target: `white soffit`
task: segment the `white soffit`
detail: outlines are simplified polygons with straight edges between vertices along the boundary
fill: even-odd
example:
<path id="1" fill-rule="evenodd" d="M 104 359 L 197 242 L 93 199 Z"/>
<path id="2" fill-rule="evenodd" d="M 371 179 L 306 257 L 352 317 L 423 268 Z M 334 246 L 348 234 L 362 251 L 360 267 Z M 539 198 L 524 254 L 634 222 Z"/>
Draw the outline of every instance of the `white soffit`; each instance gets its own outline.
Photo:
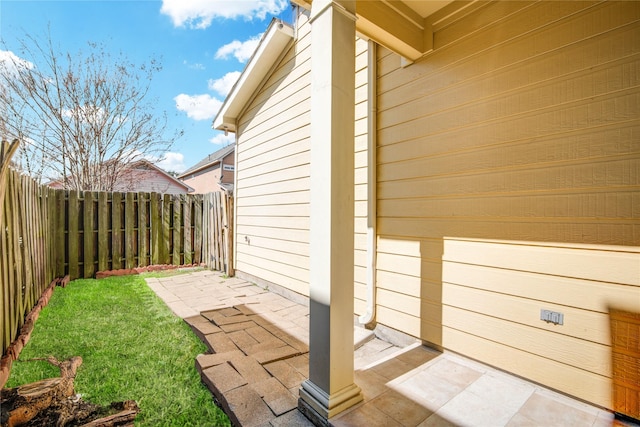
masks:
<path id="1" fill-rule="evenodd" d="M 251 98 L 284 50 L 287 45 L 293 40 L 294 34 L 293 28 L 287 24 L 277 19 L 273 19 L 261 40 L 257 48 L 214 119 L 212 125 L 213 129 L 236 132 L 236 121 L 239 115 Z"/>

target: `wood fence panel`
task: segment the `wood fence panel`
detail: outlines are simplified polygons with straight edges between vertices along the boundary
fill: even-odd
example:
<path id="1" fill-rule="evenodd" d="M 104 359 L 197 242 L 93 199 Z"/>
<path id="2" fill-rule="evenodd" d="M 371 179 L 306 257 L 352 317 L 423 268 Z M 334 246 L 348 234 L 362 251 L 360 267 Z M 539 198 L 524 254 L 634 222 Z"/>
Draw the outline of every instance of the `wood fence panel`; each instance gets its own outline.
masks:
<path id="1" fill-rule="evenodd" d="M 214 269 L 218 270 L 222 270 L 222 266 L 220 260 L 222 255 L 220 252 L 220 242 L 222 233 L 221 226 L 221 221 L 219 216 L 220 212 L 220 193 L 213 193 L 212 202 L 212 213 L 213 229 L 214 233 L 211 237 L 212 241 L 214 260 Z"/>
<path id="2" fill-rule="evenodd" d="M 83 221 L 83 257 L 82 255 L 84 275 L 82 277 L 91 277 L 95 274 L 94 261 L 94 236 L 93 232 L 94 228 L 94 212 L 93 193 L 85 190 L 83 200 L 83 210 L 84 214 Z"/>
<path id="3" fill-rule="evenodd" d="M 180 265 L 180 261 L 181 231 L 181 204 L 179 199 L 175 198 L 173 201 L 172 230 L 172 242 L 173 248 L 171 262 L 174 265 Z"/>
<path id="4" fill-rule="evenodd" d="M 193 236 L 193 232 L 191 223 L 191 219 L 193 214 L 193 200 L 187 196 L 183 203 L 183 264 L 186 265 L 192 264 L 193 255 L 192 248 Z"/>
<path id="5" fill-rule="evenodd" d="M 161 198 L 158 193 L 150 193 L 150 200 L 149 220 L 150 224 L 150 244 L 151 264 L 160 264 L 160 247 L 159 242 L 162 235 L 161 229 L 162 221 L 162 209 Z"/>
<path id="6" fill-rule="evenodd" d="M 68 202 L 67 206 L 68 218 L 68 223 L 67 236 L 68 242 L 67 255 L 68 273 L 71 280 L 78 278 L 79 276 L 78 258 L 79 254 L 78 217 L 79 207 L 78 192 L 74 190 L 70 190 L 68 196 Z"/>
<path id="7" fill-rule="evenodd" d="M 234 276 L 235 274 L 233 252 L 234 254 L 233 247 L 234 225 L 234 197 L 228 197 L 227 200 L 228 205 L 227 208 L 228 215 L 227 216 L 227 242 L 226 265 L 226 274 L 229 276 Z"/>
<path id="8" fill-rule="evenodd" d="M 65 272 L 65 254 L 67 253 L 66 244 L 67 237 L 66 235 L 68 215 L 66 208 L 65 191 L 56 191 L 50 188 L 50 192 L 56 201 L 50 205 L 55 211 L 52 216 L 55 218 L 54 224 L 53 235 L 54 240 L 53 245 L 55 252 L 56 276 L 64 276 Z"/>
<path id="9" fill-rule="evenodd" d="M 0 316 L 2 323 L 2 327 L 0 327 L 0 332 L 2 335 L 2 345 L 3 351 L 9 345 L 12 335 L 11 333 L 12 317 L 11 311 L 13 307 L 12 301 L 10 297 L 9 260 L 9 249 L 6 237 L 8 233 L 0 233 L 0 248 L 2 256 L 0 258 L 0 279 L 3 285 L 0 297 L 0 302 L 2 309 L 2 313 Z M 5 202 L 0 207 L 2 214 L 0 218 L 0 230 L 6 230 L 6 225 L 5 221 L 8 217 Z"/>
<path id="10" fill-rule="evenodd" d="M 112 236 L 112 270 L 122 269 L 122 237 L 121 230 L 122 226 L 121 222 L 122 214 L 122 193 L 114 192 L 112 196 L 111 232 Z"/>
<path id="11" fill-rule="evenodd" d="M 230 276 L 233 272 L 231 267 L 232 239 L 232 224 L 233 212 L 232 197 L 221 192 L 205 194 L 202 201 L 203 218 L 202 229 L 202 262 L 206 264 L 208 268 L 224 271 Z"/>
<path id="12" fill-rule="evenodd" d="M 134 231 L 135 229 L 135 219 L 136 208 L 135 204 L 134 193 L 128 192 L 125 197 L 125 232 L 124 236 L 125 242 L 125 269 L 132 269 L 135 265 L 135 255 L 137 247 L 136 236 Z"/>
<path id="13" fill-rule="evenodd" d="M 10 222 L 7 230 L 8 232 L 10 245 L 9 246 L 11 252 L 9 260 L 14 272 L 10 275 L 10 286 L 11 290 L 10 299 L 16 302 L 16 306 L 12 311 L 12 318 L 11 320 L 13 324 L 20 325 L 19 313 L 22 307 L 22 296 L 20 278 L 22 269 L 19 260 L 20 249 L 18 243 L 18 227 L 20 219 L 18 212 L 18 193 L 16 187 L 16 174 L 11 174 L 9 181 L 10 187 L 8 191 L 9 195 L 9 204 Z"/>
<path id="14" fill-rule="evenodd" d="M 161 247 L 161 264 L 170 264 L 171 248 L 171 240 L 172 236 L 171 232 L 172 220 L 171 216 L 172 212 L 172 200 L 169 194 L 163 194 L 162 219 L 162 237 L 158 243 Z"/>
<path id="15" fill-rule="evenodd" d="M 209 194 L 204 194 L 202 200 L 202 212 L 203 210 L 202 219 L 202 252 L 201 254 L 202 258 L 201 262 L 210 268 L 209 249 L 209 241 L 208 236 L 210 232 L 209 209 Z"/>
<path id="16" fill-rule="evenodd" d="M 0 344 L 4 353 L 24 323 L 25 317 L 38 300 L 42 291 L 52 278 L 55 256 L 50 227 L 56 223 L 52 217 L 56 199 L 49 191 L 38 186 L 35 181 L 12 170 L 8 170 L 4 175 L 0 176 L 0 185 L 4 197 L 0 206 L 0 279 L 1 283 L 0 296 Z"/>
<path id="17" fill-rule="evenodd" d="M 202 262 L 203 229 L 202 230 L 203 218 L 203 206 L 202 197 L 198 194 L 194 201 L 194 205 L 195 213 L 193 217 L 194 237 L 194 253 L 193 257 L 192 262 L 198 264 Z"/>
<path id="18" fill-rule="evenodd" d="M 150 194 L 141 192 L 137 194 L 138 200 L 138 221 L 137 225 L 138 239 L 138 255 L 137 264 L 140 266 L 145 266 L 149 265 L 149 250 L 148 209 L 150 204 L 149 195 Z"/>
<path id="19" fill-rule="evenodd" d="M 104 192 L 98 192 L 98 204 L 97 208 L 98 216 L 98 233 L 97 237 L 98 253 L 98 271 L 104 271 L 109 270 L 109 262 L 110 244 L 109 234 L 110 222 L 108 193 Z"/>
<path id="20" fill-rule="evenodd" d="M 22 245 L 21 245 L 24 268 L 23 273 L 23 286 L 25 297 L 23 310 L 27 311 L 35 305 L 35 300 L 39 297 L 38 292 L 39 286 L 36 286 L 36 267 L 34 263 L 36 259 L 45 265 L 39 267 L 46 267 L 46 258 L 41 256 L 38 251 L 37 239 L 41 231 L 39 219 L 35 212 L 39 203 L 39 199 L 34 182 L 21 176 L 21 184 L 23 191 L 21 203 L 21 217 L 23 224 L 21 237 Z"/>

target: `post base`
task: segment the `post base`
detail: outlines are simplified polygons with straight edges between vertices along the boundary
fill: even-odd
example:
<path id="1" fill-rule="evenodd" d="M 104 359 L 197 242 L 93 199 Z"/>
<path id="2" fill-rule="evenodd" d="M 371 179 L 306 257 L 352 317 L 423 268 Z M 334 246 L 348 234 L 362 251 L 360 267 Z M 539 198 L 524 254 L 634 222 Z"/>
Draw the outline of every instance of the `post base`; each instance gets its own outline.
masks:
<path id="1" fill-rule="evenodd" d="M 298 409 L 315 425 L 321 427 L 326 427 L 331 425 L 329 419 L 347 409 L 359 403 L 364 399 L 360 389 L 357 385 L 353 384 L 343 389 L 331 396 L 318 387 L 309 380 L 305 380 L 302 384 L 300 391 L 300 397 L 298 401 Z"/>

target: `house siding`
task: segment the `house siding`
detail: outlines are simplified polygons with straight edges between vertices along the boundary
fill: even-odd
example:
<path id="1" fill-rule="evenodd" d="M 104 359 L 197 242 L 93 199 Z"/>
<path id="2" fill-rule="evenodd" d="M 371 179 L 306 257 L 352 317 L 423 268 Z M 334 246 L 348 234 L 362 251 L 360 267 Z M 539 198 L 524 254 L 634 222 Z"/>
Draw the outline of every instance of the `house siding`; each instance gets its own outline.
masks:
<path id="1" fill-rule="evenodd" d="M 189 175 L 188 177 L 185 177 L 181 180 L 194 189 L 194 194 L 205 194 L 211 192 L 220 190 L 218 183 L 220 179 L 220 171 L 221 173 L 220 163 L 216 164 Z"/>
<path id="2" fill-rule="evenodd" d="M 182 181 L 189 185 L 193 189 L 195 194 L 204 194 L 217 191 L 223 191 L 218 182 L 220 182 L 227 184 L 233 184 L 235 171 L 223 171 L 220 164 L 224 165 L 235 166 L 235 152 L 233 151 L 219 161 L 205 168 L 198 170 L 183 177 Z"/>
<path id="3" fill-rule="evenodd" d="M 238 271 L 281 286 L 298 293 L 309 296 L 309 219 L 310 129 L 309 125 L 310 95 L 310 27 L 307 14 L 301 13 L 299 17 L 298 35 L 293 45 L 276 66 L 238 120 L 236 156 L 236 211 L 235 266 Z"/>
<path id="4" fill-rule="evenodd" d="M 420 338 L 434 345 L 459 352 L 606 407 L 610 407 L 608 319 L 603 302 L 623 301 L 640 292 L 640 282 L 624 283 L 616 279 L 613 258 L 624 257 L 628 248 L 640 245 L 640 4 L 636 2 L 494 2 L 481 4 L 459 17 L 446 18 L 434 26 L 434 52 L 404 69 L 398 56 L 383 48 L 378 50 L 378 322 Z M 553 245 L 537 247 L 539 241 L 570 244 L 582 264 L 588 259 L 607 277 L 582 277 L 573 270 L 547 274 L 538 266 L 499 280 L 492 275 L 483 286 L 487 265 L 471 268 L 463 260 L 452 265 L 442 261 L 447 238 L 525 241 L 539 249 L 528 254 L 553 263 L 559 250 Z M 608 336 L 581 337 L 540 326 L 539 310 L 548 306 L 564 312 L 572 322 Z M 592 258 L 586 258 L 584 244 L 615 245 Z M 628 271 L 639 265 L 638 252 L 630 249 Z M 523 287 L 518 292 L 501 287 L 515 281 Z M 599 300 L 597 314 L 583 300 Z M 558 294 L 577 292 L 573 299 L 558 300 Z M 513 245 L 495 257 L 508 257 Z M 545 298 L 530 291 L 545 288 Z M 468 243 L 481 253 L 487 247 Z M 558 283 L 556 275 L 568 276 Z M 640 310 L 638 299 L 632 308 Z"/>
<path id="5" fill-rule="evenodd" d="M 363 314 L 366 310 L 367 244 L 367 217 L 368 211 L 367 207 L 368 155 L 368 137 L 367 133 L 368 125 L 368 41 L 358 38 L 356 42 L 355 77 L 356 90 L 355 95 L 355 125 L 354 196 L 355 205 L 354 212 L 354 312 L 359 315 Z"/>
<path id="6" fill-rule="evenodd" d="M 272 72 L 241 116 L 238 125 L 236 201 L 236 269 L 259 279 L 279 285 L 303 295 L 309 296 L 309 237 L 310 139 L 310 28 L 308 12 L 299 9 L 297 36 L 295 43 Z M 367 204 L 367 42 L 358 38 L 356 42 L 355 169 L 355 234 L 354 238 L 355 258 L 355 312 L 359 314 L 365 311 Z"/>

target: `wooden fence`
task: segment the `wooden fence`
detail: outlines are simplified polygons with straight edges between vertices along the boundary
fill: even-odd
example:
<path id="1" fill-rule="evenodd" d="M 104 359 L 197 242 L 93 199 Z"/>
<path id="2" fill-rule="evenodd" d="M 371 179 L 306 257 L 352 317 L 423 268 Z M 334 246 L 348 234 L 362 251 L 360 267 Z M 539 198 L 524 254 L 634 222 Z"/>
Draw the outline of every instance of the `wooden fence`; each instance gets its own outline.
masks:
<path id="1" fill-rule="evenodd" d="M 0 184 L 5 188 L 4 204 L 0 206 L 0 221 L 0 280 L 2 284 L 0 295 L 0 307 L 2 311 L 0 318 L 0 336 L 3 352 L 16 336 L 24 321 L 24 317 L 34 306 L 44 290 L 56 275 L 61 275 L 62 271 L 56 271 L 53 262 L 54 252 L 50 250 L 52 241 L 51 224 L 55 214 L 55 206 L 51 203 L 52 199 L 49 195 L 53 193 L 51 189 L 40 187 L 32 180 L 13 171 L 9 171 Z"/>
<path id="2" fill-rule="evenodd" d="M 228 276 L 234 276 L 232 255 L 233 215 L 233 198 L 220 192 L 205 194 L 203 200 L 203 215 L 204 219 L 203 224 L 203 261 L 209 269 L 225 271 Z"/>
<path id="3" fill-rule="evenodd" d="M 82 277 L 91 277 L 98 271 L 130 269 L 140 266 L 164 264 L 182 265 L 202 263 L 202 195 L 173 195 L 153 193 L 123 193 L 61 191 L 56 194 L 56 204 L 61 207 L 55 228 L 56 237 L 54 241 L 57 267 L 64 268 L 71 279 Z"/>
<path id="4" fill-rule="evenodd" d="M 212 269 L 227 271 L 229 251 L 220 247 L 230 244 L 228 237 L 228 197 L 221 193 L 213 193 L 206 195 L 179 195 L 139 192 L 118 193 L 56 190 L 54 194 L 56 209 L 53 237 L 56 271 L 69 275 L 71 279 L 92 277 L 99 271 L 130 269 L 141 266 L 168 264 L 177 265 L 205 264 Z"/>
<path id="5" fill-rule="evenodd" d="M 69 275 L 71 279 L 94 277 L 95 272 L 162 264 L 185 265 L 205 263 L 209 268 L 223 271 L 232 276 L 231 264 L 232 198 L 222 193 L 213 193 L 206 195 L 173 195 L 153 193 L 129 193 L 85 192 L 58 190 L 40 186 L 31 179 L 5 167 L 0 170 L 0 321 L 0 339 L 3 353 L 22 326 L 25 316 L 35 304 L 46 286 L 55 278 Z M 10 158 L 9 144 L 1 143 L 0 148 L 0 165 L 7 165 Z"/>

